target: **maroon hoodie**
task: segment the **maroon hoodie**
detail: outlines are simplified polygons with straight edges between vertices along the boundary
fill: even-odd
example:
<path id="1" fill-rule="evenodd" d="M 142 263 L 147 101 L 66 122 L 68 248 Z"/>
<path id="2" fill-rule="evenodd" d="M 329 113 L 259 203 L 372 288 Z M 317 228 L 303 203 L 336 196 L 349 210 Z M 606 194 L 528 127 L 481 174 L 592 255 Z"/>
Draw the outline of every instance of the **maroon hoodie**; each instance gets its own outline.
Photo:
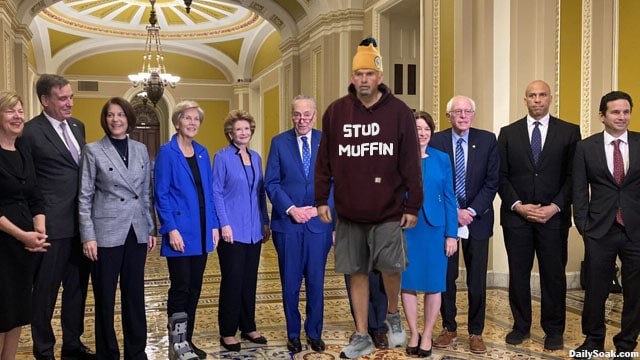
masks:
<path id="1" fill-rule="evenodd" d="M 327 205 L 332 179 L 334 183 L 335 210 L 339 218 L 359 223 L 379 223 L 391 221 L 399 221 L 404 213 L 416 215 L 423 202 L 421 168 L 415 118 L 405 103 L 392 95 L 389 88 L 382 84 L 378 88 L 382 95 L 372 107 L 366 108 L 357 97 L 354 85 L 349 85 L 349 94 L 333 102 L 324 113 L 322 127 L 322 136 L 317 156 L 315 171 L 315 197 L 317 205 Z"/>

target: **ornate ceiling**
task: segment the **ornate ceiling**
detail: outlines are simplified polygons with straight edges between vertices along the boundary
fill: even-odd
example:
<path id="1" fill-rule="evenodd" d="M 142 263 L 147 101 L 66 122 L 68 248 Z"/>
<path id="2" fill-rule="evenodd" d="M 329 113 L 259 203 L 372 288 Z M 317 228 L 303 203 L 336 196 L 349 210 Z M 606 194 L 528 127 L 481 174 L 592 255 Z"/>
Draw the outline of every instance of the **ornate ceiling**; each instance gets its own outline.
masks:
<path id="1" fill-rule="evenodd" d="M 251 77 L 253 60 L 265 42 L 272 44 L 274 35 L 281 39 L 297 35 L 299 23 L 308 22 L 310 12 L 316 12 L 329 4 L 320 0 L 194 0 L 187 15 L 183 0 L 157 0 L 155 7 L 164 52 L 190 57 L 216 68 L 228 79 Z M 32 13 L 29 28 L 33 33 L 32 46 L 35 65 L 39 73 L 48 72 L 63 73 L 77 62 L 95 57 L 98 62 L 101 54 L 125 51 L 135 52 L 143 49 L 146 33 L 145 26 L 149 23 L 150 3 L 142 0 L 78 0 L 50 1 L 25 0 L 19 1 L 18 14 L 26 21 Z M 132 55 L 133 62 L 141 61 Z M 105 66 L 113 66 L 118 64 L 101 64 Z"/>

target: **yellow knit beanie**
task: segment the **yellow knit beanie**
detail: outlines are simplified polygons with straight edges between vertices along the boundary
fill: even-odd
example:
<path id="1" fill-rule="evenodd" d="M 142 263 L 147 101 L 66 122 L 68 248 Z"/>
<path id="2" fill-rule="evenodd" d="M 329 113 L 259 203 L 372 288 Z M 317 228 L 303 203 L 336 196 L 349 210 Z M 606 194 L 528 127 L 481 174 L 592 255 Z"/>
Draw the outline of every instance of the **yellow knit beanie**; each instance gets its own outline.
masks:
<path id="1" fill-rule="evenodd" d="M 376 40 L 372 37 L 363 40 L 359 45 L 356 53 L 353 59 L 352 70 L 354 71 L 362 69 L 372 69 L 381 72 L 383 72 L 382 59 L 378 50 Z"/>

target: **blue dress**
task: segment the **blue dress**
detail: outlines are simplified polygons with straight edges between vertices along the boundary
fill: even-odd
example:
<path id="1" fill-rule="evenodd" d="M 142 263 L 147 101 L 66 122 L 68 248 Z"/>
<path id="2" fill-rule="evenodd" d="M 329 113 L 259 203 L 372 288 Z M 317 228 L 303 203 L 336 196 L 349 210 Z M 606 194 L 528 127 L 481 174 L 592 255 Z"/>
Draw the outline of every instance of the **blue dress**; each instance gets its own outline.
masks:
<path id="1" fill-rule="evenodd" d="M 402 275 L 401 289 L 431 293 L 444 292 L 446 288 L 446 273 L 448 259 L 445 254 L 445 237 L 457 238 L 457 209 L 453 187 L 453 178 L 450 160 L 448 154 L 432 148 L 427 148 L 428 157 L 422 159 L 422 169 L 424 202 L 418 214 L 417 226 L 406 231 L 407 252 L 409 265 Z"/>

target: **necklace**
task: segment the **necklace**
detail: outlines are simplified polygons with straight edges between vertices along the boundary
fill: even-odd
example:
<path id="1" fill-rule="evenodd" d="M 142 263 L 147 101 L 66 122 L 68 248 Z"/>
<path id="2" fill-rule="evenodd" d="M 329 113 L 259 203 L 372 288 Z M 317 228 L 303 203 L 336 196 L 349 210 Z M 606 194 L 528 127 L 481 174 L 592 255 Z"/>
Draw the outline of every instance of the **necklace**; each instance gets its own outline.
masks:
<path id="1" fill-rule="evenodd" d="M 117 148 L 119 147 L 116 147 L 116 149 L 118 153 L 122 159 L 125 163 L 127 162 L 128 148 L 128 143 L 124 148 L 124 153 L 120 151 L 121 150 Z"/>

